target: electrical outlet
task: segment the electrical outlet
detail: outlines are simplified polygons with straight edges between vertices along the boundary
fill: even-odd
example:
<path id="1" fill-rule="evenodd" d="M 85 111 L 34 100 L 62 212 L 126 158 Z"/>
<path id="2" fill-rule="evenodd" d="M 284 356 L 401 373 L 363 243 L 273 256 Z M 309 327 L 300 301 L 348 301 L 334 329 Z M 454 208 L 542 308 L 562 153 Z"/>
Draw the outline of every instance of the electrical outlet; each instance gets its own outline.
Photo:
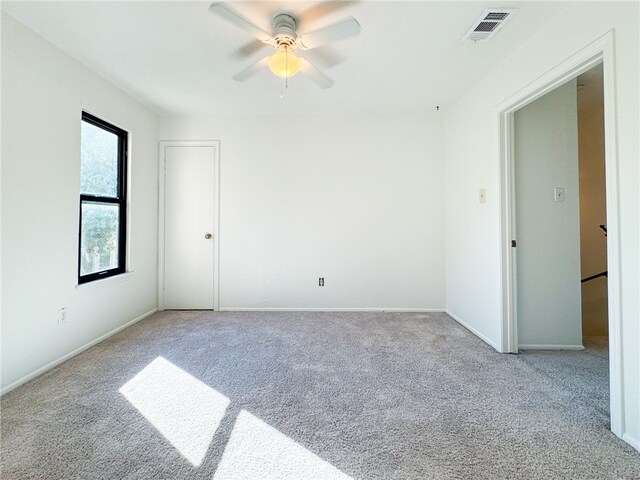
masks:
<path id="1" fill-rule="evenodd" d="M 554 202 L 564 202 L 565 200 L 565 195 L 564 188 L 562 187 L 555 187 L 554 190 Z"/>
<path id="2" fill-rule="evenodd" d="M 65 307 L 61 308 L 60 308 L 58 312 L 58 325 L 62 325 L 67 323 L 67 312 Z"/>
<path id="3" fill-rule="evenodd" d="M 319 286 L 322 287 L 324 286 L 324 277 L 320 277 L 319 280 Z"/>
<path id="4" fill-rule="evenodd" d="M 481 188 L 479 192 L 479 203 L 483 204 L 486 203 L 486 190 L 485 188 Z"/>

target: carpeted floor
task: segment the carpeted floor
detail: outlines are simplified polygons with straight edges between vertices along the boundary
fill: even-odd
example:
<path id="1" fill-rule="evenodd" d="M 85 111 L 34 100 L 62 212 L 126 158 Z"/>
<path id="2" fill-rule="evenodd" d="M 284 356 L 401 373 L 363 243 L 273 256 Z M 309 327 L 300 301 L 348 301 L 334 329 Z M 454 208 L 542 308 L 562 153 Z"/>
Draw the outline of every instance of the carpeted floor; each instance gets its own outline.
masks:
<path id="1" fill-rule="evenodd" d="M 346 313 L 264 313 L 159 312 L 2 397 L 2 479 L 246 479 L 564 479 L 640 479 L 640 454 L 608 432 L 607 356 L 600 350 L 581 352 L 527 352 L 516 356 L 499 354 L 444 314 Z"/>

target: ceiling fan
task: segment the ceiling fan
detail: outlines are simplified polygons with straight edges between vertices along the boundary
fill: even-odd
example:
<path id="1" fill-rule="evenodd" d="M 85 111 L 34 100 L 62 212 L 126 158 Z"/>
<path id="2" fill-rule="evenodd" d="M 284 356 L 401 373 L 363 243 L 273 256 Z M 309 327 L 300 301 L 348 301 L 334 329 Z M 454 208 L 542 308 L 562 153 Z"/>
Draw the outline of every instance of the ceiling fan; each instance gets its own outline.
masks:
<path id="1" fill-rule="evenodd" d="M 210 7 L 210 11 L 223 17 L 235 25 L 243 29 L 254 37 L 264 46 L 270 46 L 276 51 L 272 54 L 264 57 L 236 74 L 232 78 L 237 81 L 243 81 L 250 77 L 266 66 L 276 75 L 288 79 L 300 71 L 322 88 L 330 88 L 334 81 L 325 74 L 307 59 L 293 54 L 297 50 L 308 51 L 325 45 L 331 42 L 344 39 L 358 35 L 360 31 L 360 25 L 355 18 L 349 17 L 334 24 L 302 35 L 297 35 L 297 18 L 287 13 L 280 13 L 273 18 L 273 33 L 269 34 L 236 12 L 224 3 L 213 3 Z M 306 13 L 321 14 L 352 2 L 323 2 Z M 240 51 L 244 54 L 252 53 L 257 47 L 250 46 Z M 312 16 L 303 14 L 301 16 Z"/>

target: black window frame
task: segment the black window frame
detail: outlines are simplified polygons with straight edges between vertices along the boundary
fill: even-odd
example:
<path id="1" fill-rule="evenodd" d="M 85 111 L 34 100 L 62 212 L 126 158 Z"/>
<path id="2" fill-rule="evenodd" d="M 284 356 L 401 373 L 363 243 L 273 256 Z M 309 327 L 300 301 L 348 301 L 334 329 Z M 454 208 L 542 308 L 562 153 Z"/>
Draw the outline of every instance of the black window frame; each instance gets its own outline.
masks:
<path id="1" fill-rule="evenodd" d="M 127 178 L 128 132 L 89 113 L 82 111 L 81 121 L 91 124 L 116 135 L 118 139 L 118 181 L 116 197 L 103 196 L 80 193 L 79 216 L 78 251 L 78 283 L 82 284 L 126 273 L 126 246 L 127 204 Z M 91 203 L 119 205 L 118 252 L 118 267 L 81 275 L 82 235 L 82 207 L 84 203 Z"/>

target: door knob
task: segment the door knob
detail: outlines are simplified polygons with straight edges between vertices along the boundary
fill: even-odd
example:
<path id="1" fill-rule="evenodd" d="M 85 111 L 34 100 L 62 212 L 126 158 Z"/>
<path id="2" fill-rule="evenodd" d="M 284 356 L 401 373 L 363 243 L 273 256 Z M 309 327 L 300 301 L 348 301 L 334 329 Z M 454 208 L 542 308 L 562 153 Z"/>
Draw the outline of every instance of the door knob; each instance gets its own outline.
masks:
<path id="1" fill-rule="evenodd" d="M 204 238 L 208 240 L 209 239 L 211 239 L 213 235 L 210 233 L 206 233 L 204 236 Z"/>

